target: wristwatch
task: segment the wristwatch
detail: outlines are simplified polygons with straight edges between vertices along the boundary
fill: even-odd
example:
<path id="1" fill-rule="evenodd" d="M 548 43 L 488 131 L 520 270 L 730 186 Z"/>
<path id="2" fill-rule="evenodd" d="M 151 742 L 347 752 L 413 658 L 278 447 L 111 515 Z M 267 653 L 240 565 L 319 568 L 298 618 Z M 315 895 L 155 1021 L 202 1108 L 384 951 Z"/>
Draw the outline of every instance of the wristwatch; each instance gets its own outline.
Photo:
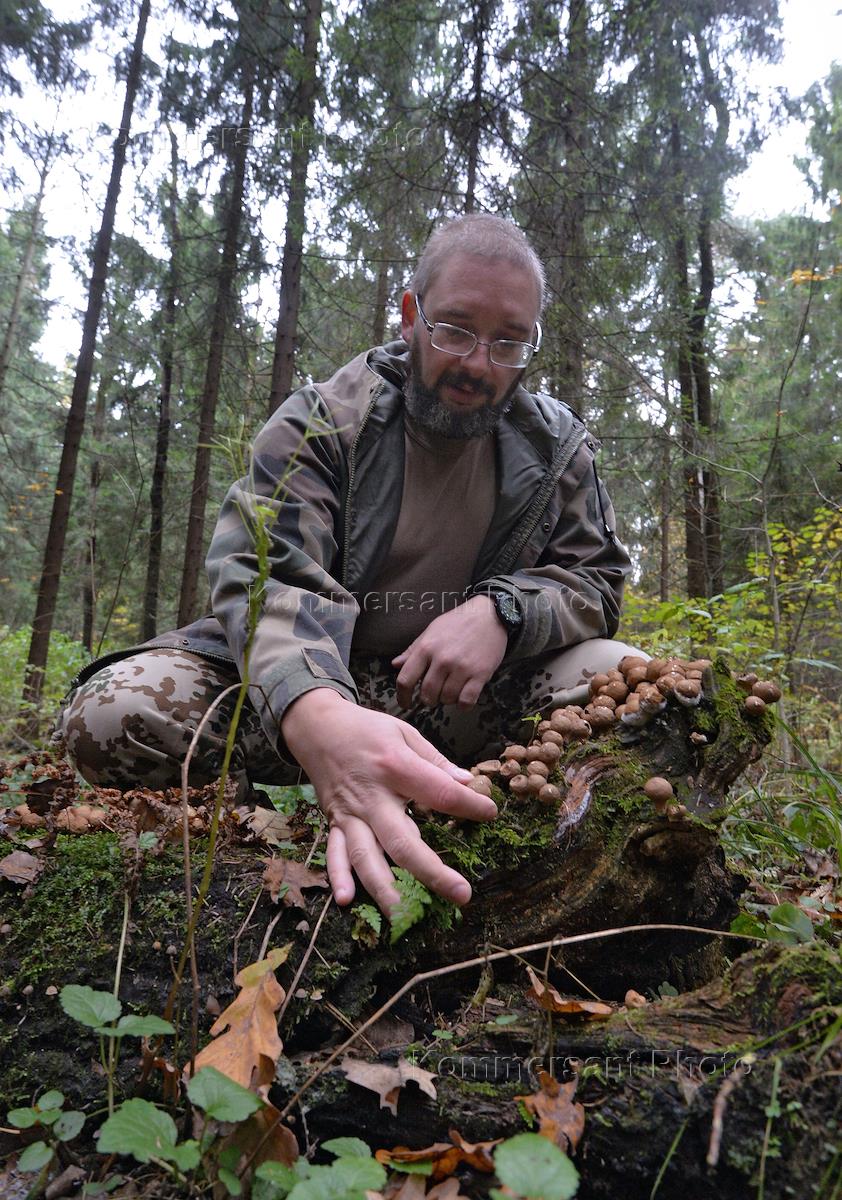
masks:
<path id="1" fill-rule="evenodd" d="M 488 589 L 486 594 L 491 598 L 495 606 L 496 613 L 507 632 L 510 639 L 520 630 L 523 620 L 523 615 L 519 605 L 512 592 L 501 589 Z"/>

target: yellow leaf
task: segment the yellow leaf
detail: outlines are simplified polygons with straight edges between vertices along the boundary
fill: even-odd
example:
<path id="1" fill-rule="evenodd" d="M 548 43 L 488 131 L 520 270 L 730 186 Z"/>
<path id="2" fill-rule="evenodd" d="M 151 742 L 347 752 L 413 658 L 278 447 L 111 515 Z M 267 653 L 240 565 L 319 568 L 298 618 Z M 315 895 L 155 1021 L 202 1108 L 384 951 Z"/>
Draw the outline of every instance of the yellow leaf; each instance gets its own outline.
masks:
<path id="1" fill-rule="evenodd" d="M 200 1052 L 195 1061 L 195 1070 L 211 1065 L 242 1086 L 257 1091 L 269 1085 L 274 1077 L 275 1064 L 283 1047 L 278 1033 L 275 1013 L 283 1001 L 285 992 L 275 978 L 274 971 L 285 959 L 289 951 L 288 947 L 274 949 L 266 959 L 243 968 L 234 980 L 242 989 L 235 999 L 221 1014 L 210 1030 L 215 1039 Z"/>

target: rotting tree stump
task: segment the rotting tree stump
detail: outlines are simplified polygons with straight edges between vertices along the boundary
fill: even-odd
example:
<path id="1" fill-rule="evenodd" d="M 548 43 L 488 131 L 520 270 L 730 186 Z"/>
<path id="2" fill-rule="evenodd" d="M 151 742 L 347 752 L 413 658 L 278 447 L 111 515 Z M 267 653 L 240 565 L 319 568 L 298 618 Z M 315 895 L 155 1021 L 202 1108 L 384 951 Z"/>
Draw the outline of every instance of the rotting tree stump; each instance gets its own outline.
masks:
<path id="1" fill-rule="evenodd" d="M 719 975 L 726 963 L 715 931 L 729 927 L 743 883 L 726 865 L 716 831 L 729 785 L 762 751 L 772 732 L 769 715 L 749 716 L 727 667 L 720 662 L 706 680 L 704 702 L 693 709 L 671 703 L 644 728 L 617 727 L 602 737 L 565 746 L 556 773 L 563 803 L 552 808 L 495 791 L 501 815 L 490 825 L 455 823 L 436 816 L 420 819 L 424 838 L 473 881 L 474 898 L 461 915 L 439 903 L 393 947 L 385 930 L 373 945 L 358 914 L 330 909 L 281 1029 L 288 1054 L 309 1056 L 335 1043 L 414 973 L 476 957 L 495 947 L 509 948 L 571 934 L 653 923 L 701 925 L 711 936 L 668 930 L 570 946 L 554 959 L 604 999 L 622 1000 L 627 988 L 642 992 L 668 982 L 681 990 L 703 984 Z M 59 768 L 51 786 L 32 784 L 33 801 L 40 785 L 43 874 L 25 889 L 0 880 L 0 924 L 7 928 L 0 986 L 0 1106 L 29 1101 L 38 1088 L 58 1087 L 78 1106 L 101 1098 L 102 1084 L 95 1071 L 97 1044 L 62 1013 L 55 991 L 70 982 L 111 990 L 126 885 L 133 895 L 121 990 L 125 1011 L 161 1012 L 185 925 L 181 851 L 173 844 L 141 857 L 125 848 L 133 813 L 115 806 L 112 832 L 59 834 L 59 813 L 75 798 L 68 773 Z M 233 949 L 240 967 L 257 957 L 266 930 L 279 911 L 260 886 L 267 846 L 245 842 L 231 815 L 223 822 L 210 895 L 197 938 L 204 1038 L 217 1004 L 224 1007 L 234 993 Z M 523 969 L 512 959 L 488 972 L 466 971 L 445 976 L 396 1008 L 412 1026 L 411 1039 L 430 1037 L 438 1021 L 459 1021 L 479 983 L 489 998 L 523 996 Z M 287 985 L 306 951 L 324 893 L 307 892 L 308 911 L 283 907 L 270 943 L 293 946 L 279 980 Z M 653 774 L 668 776 L 685 811 L 675 820 L 656 813 L 642 786 Z M 183 984 L 178 1019 L 182 1035 L 171 1054 L 181 1064 L 188 1057 L 189 983 Z M 130 1091 L 137 1061 L 124 1044 L 120 1083 Z M 504 1113 L 496 1096 L 486 1096 L 502 1133 L 518 1116 Z M 314 831 L 301 813 L 292 837 L 306 849 Z M 205 842 L 194 838 L 194 879 L 198 878 Z M 433 1127 L 425 1117 L 413 1140 L 417 1145 Z M 146 802 L 144 812 L 163 811 L 165 797 Z M 478 1114 L 489 1108 L 481 1095 L 468 1095 Z M 570 979 L 561 971 L 554 981 L 571 991 Z"/>

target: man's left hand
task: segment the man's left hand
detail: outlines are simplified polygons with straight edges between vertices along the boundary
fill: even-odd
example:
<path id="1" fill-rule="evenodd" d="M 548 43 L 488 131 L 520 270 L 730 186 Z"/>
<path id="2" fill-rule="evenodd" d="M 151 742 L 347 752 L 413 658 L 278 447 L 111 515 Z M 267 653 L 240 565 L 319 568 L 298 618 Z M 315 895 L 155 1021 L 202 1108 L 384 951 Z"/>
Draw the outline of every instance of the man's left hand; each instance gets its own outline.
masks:
<path id="1" fill-rule="evenodd" d="M 508 636 L 490 597 L 481 594 L 434 619 L 422 634 L 412 642 L 406 650 L 392 660 L 392 665 L 398 668 L 397 687 L 398 702 L 404 710 L 411 708 L 416 687 L 420 684 L 420 700 L 426 706 L 457 704 L 466 710 L 476 703 L 483 688 L 499 666 L 506 652 Z"/>

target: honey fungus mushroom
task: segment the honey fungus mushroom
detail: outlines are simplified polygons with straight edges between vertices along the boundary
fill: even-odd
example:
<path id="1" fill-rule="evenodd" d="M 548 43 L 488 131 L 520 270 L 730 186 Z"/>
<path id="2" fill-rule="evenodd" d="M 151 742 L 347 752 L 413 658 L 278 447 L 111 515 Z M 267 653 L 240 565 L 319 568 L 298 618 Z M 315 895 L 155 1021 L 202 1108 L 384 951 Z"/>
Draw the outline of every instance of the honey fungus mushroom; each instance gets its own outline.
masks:
<path id="1" fill-rule="evenodd" d="M 647 797 L 653 801 L 657 813 L 664 814 L 670 802 L 674 796 L 674 790 L 671 783 L 665 778 L 658 776 L 648 778 L 643 790 Z"/>

